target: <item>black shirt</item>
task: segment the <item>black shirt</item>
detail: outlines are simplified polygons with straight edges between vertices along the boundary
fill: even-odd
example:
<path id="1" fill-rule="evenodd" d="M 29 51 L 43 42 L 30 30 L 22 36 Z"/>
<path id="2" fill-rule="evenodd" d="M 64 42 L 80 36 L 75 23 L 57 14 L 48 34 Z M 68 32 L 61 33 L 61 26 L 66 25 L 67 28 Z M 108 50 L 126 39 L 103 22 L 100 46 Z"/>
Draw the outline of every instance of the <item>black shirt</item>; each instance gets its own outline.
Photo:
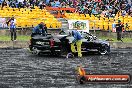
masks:
<path id="1" fill-rule="evenodd" d="M 118 32 L 122 32 L 124 25 L 122 24 L 116 24 L 116 31 Z"/>
<path id="2" fill-rule="evenodd" d="M 47 27 L 45 25 L 44 27 L 45 33 L 49 33 L 47 31 Z"/>
<path id="3" fill-rule="evenodd" d="M 39 24 L 39 26 L 42 30 L 42 33 L 47 33 L 47 27 L 42 24 Z"/>

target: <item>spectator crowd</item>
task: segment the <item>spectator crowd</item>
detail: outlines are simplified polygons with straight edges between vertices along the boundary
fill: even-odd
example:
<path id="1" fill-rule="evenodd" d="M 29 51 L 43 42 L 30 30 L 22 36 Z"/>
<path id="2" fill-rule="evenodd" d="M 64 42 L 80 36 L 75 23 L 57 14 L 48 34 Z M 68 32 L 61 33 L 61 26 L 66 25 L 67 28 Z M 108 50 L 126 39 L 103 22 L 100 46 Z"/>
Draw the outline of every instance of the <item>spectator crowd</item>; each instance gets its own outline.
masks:
<path id="1" fill-rule="evenodd" d="M 132 0 L 62 0 L 62 2 L 60 6 L 63 7 L 71 7 L 76 8 L 76 12 L 83 13 L 83 14 L 87 14 L 92 15 L 90 14 L 98 15 L 100 14 L 105 16 L 110 17 L 114 16 L 118 11 L 121 11 L 122 14 L 121 15 L 123 16 L 127 14 L 132 16 Z"/>
<path id="2" fill-rule="evenodd" d="M 41 9 L 43 9 L 46 5 L 47 4 L 43 1 L 39 0 L 0 0 L 1 7 L 3 8 L 4 6 L 8 6 L 14 8 L 34 8 L 34 6 L 36 6 L 40 8 Z"/>
<path id="3" fill-rule="evenodd" d="M 16 8 L 34 8 L 34 6 L 36 6 L 40 8 L 41 9 L 45 8 L 47 6 L 58 7 L 62 7 L 66 8 L 68 7 L 72 8 L 76 8 L 76 12 L 86 14 L 92 15 L 90 14 L 98 15 L 100 14 L 105 16 L 108 17 L 112 17 L 119 11 L 121 11 L 121 15 L 124 16 L 127 14 L 132 16 L 132 0 L 0 0 L 1 7 L 3 8 L 3 7 L 8 5 L 9 7 Z"/>

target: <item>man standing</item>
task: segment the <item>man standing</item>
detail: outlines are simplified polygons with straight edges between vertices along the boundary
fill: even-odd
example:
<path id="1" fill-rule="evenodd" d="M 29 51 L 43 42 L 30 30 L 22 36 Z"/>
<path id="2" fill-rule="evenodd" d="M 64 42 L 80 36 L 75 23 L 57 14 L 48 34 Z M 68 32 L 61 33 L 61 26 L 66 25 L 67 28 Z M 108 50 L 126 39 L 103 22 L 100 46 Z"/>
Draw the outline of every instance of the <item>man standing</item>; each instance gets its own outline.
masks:
<path id="1" fill-rule="evenodd" d="M 120 20 L 118 20 L 118 24 L 116 24 L 116 26 L 117 38 L 118 41 L 122 41 L 123 42 L 121 38 L 122 36 L 121 37 L 122 33 L 122 30 L 124 26 L 123 25 Z"/>
<path id="2" fill-rule="evenodd" d="M 10 22 L 10 26 L 11 38 L 12 41 L 16 41 L 17 36 L 16 33 L 16 18 L 15 20 L 13 16 L 11 19 L 9 19 L 8 23 L 7 21 L 7 26 Z"/>
<path id="3" fill-rule="evenodd" d="M 74 39 L 71 44 L 71 50 L 74 54 L 76 52 L 75 45 L 76 43 L 77 47 L 78 57 L 82 57 L 81 48 L 82 41 L 82 37 L 79 31 L 75 30 L 72 31 L 72 37 L 73 35 Z"/>
<path id="4" fill-rule="evenodd" d="M 47 32 L 47 29 L 46 24 L 45 26 L 43 22 L 41 22 L 41 23 L 37 25 L 37 26 L 33 28 L 32 35 L 31 34 L 32 38 L 34 35 L 41 34 L 45 36 Z"/>

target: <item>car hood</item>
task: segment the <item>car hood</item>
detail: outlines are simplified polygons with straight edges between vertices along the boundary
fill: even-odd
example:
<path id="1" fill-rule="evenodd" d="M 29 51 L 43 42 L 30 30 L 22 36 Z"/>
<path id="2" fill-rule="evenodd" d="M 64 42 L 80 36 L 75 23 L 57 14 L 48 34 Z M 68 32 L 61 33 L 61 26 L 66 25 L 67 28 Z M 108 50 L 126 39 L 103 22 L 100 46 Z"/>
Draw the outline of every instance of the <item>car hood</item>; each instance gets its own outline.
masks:
<path id="1" fill-rule="evenodd" d="M 95 41 L 102 44 L 105 44 L 109 45 L 109 42 L 105 40 L 99 39 L 95 39 L 97 40 L 93 40 Z"/>

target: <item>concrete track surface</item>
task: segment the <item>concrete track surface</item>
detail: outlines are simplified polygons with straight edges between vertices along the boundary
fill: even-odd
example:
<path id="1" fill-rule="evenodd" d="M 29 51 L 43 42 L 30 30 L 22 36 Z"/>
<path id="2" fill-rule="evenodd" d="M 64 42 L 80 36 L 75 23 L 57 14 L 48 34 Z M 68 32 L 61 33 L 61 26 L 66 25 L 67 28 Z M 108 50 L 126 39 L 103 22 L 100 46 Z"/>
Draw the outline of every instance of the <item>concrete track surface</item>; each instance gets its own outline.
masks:
<path id="1" fill-rule="evenodd" d="M 1 48 L 0 51 L 0 88 L 132 88 L 132 82 L 131 82 L 127 84 L 113 84 L 107 83 L 109 84 L 101 83 L 103 84 L 95 83 L 87 83 L 83 85 L 78 84 L 76 80 L 76 75 L 75 70 L 77 66 L 81 65 L 86 69 L 87 73 L 94 74 L 98 73 L 99 74 L 104 74 L 102 73 L 109 74 L 131 74 L 132 76 L 132 49 L 112 49 L 111 54 L 109 55 L 100 55 L 92 54 L 84 55 L 84 57 L 80 59 L 81 58 L 74 57 L 76 58 L 68 58 L 68 59 L 61 57 L 54 57 L 49 55 L 45 55 L 37 56 L 33 55 L 26 49 L 20 49 L 14 48 L 16 49 L 8 48 Z"/>

